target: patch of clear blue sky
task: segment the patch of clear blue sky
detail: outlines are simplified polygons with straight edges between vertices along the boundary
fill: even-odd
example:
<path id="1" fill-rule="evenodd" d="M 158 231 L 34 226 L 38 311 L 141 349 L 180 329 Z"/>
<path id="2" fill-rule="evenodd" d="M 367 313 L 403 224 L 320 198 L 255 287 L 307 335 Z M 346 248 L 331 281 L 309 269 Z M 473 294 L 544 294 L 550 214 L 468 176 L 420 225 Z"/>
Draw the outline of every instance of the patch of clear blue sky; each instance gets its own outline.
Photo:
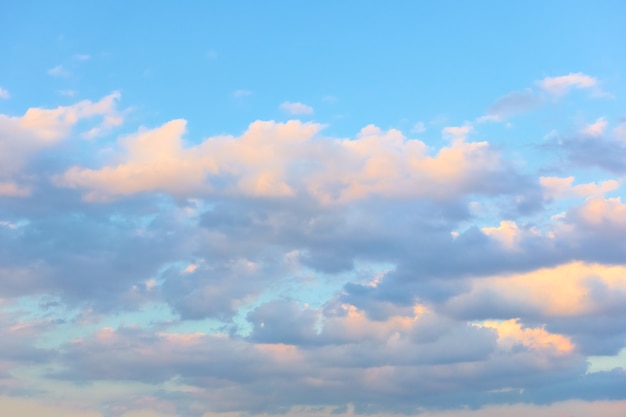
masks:
<path id="1" fill-rule="evenodd" d="M 5 2 L 0 8 L 0 47 L 4 64 L 0 66 L 0 85 L 12 92 L 11 104 L 0 102 L 0 110 L 16 113 L 36 103 L 51 105 L 76 100 L 58 95 L 58 90 L 76 90 L 77 97 L 94 99 L 118 89 L 122 92 L 124 105 L 134 106 L 136 122 L 153 126 L 179 116 L 190 120 L 190 141 L 213 134 L 241 132 L 253 119 L 288 119 L 277 107 L 283 101 L 301 101 L 316 108 L 310 119 L 330 124 L 326 133 L 349 136 L 371 122 L 384 128 L 399 127 L 407 131 L 414 122 L 446 117 L 448 124 L 458 124 L 476 117 L 497 98 L 513 90 L 529 87 L 535 79 L 580 71 L 603 79 L 619 96 L 626 88 L 617 71 L 626 67 L 624 48 L 626 4 L 622 1 L 485 2 L 347 1 L 332 2 L 244 1 L 215 2 L 91 1 L 68 1 L 39 1 Z M 61 65 L 70 75 L 51 78 L 46 70 Z M 231 96 L 235 90 L 249 90 L 253 94 L 238 98 Z M 323 100 L 328 94 L 338 99 L 333 104 Z M 90 54 L 88 61 L 77 59 L 76 54 Z"/>

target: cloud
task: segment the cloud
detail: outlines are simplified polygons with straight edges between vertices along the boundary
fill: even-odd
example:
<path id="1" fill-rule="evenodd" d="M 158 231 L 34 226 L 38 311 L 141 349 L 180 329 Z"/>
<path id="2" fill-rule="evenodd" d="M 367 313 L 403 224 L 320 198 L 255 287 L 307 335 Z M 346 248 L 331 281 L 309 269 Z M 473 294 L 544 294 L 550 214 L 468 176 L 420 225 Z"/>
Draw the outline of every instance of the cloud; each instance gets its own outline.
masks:
<path id="1" fill-rule="evenodd" d="M 80 121 L 98 116 L 103 117 L 104 121 L 99 129 L 108 127 L 112 120 L 118 121 L 116 103 L 120 96 L 117 91 L 96 102 L 85 100 L 69 106 L 61 106 L 54 109 L 30 108 L 21 117 L 0 115 L 0 181 L 4 195 L 23 196 L 29 194 L 28 186 L 20 183 L 24 174 L 23 170 L 33 156 L 45 150 L 55 147 L 69 135 L 73 127 Z"/>
<path id="2" fill-rule="evenodd" d="M 587 226 L 619 230 L 626 230 L 626 204 L 622 203 L 620 197 L 608 198 L 603 198 L 595 196 L 586 200 L 584 204 L 578 207 L 572 208 L 569 215 L 581 221 Z"/>
<path id="3" fill-rule="evenodd" d="M 626 121 L 622 119 L 622 120 L 613 130 L 613 134 L 615 138 L 622 141 L 626 141 Z"/>
<path id="4" fill-rule="evenodd" d="M 515 91 L 504 96 L 499 99 L 488 108 L 483 116 L 478 119 L 478 122 L 495 121 L 502 121 L 510 117 L 537 107 L 542 102 L 529 88 L 521 92 Z"/>
<path id="5" fill-rule="evenodd" d="M 298 115 L 313 114 L 314 111 L 312 107 L 302 103 L 298 102 L 290 102 L 286 101 L 279 106 L 281 110 L 289 114 L 294 115 Z"/>
<path id="6" fill-rule="evenodd" d="M 51 68 L 46 72 L 50 75 L 54 77 L 68 77 L 72 74 L 69 71 L 62 66 L 61 65 L 57 65 L 57 66 Z"/>
<path id="7" fill-rule="evenodd" d="M 598 137 L 603 134 L 608 124 L 606 118 L 602 117 L 597 119 L 594 123 L 586 126 L 582 129 L 581 134 L 588 136 L 594 137 Z"/>
<path id="8" fill-rule="evenodd" d="M 92 128 L 85 132 L 81 136 L 87 139 L 91 139 L 103 136 L 107 134 L 113 130 L 113 128 L 123 125 L 124 119 L 122 113 L 115 113 L 104 116 L 103 120 L 101 124 Z"/>
<path id="9" fill-rule="evenodd" d="M 565 94 L 574 88 L 579 89 L 588 89 L 597 86 L 598 82 L 599 81 L 595 78 L 579 72 L 577 73 L 569 73 L 568 75 L 553 77 L 545 77 L 540 83 L 541 88 L 553 95 L 560 96 Z"/>
<path id="10" fill-rule="evenodd" d="M 442 133 L 443 137 L 451 141 L 458 141 L 462 142 L 466 140 L 469 134 L 473 131 L 473 126 L 467 124 L 463 126 L 458 126 L 446 127 L 442 129 Z"/>
<path id="11" fill-rule="evenodd" d="M 552 404 L 530 404 L 519 402 L 519 398 L 505 404 L 492 404 L 477 408 L 464 408 L 452 410 L 420 410 L 420 417 L 498 417 L 504 415 L 511 417 L 523 417 L 531 415 L 536 417 L 573 416 L 587 416 L 599 414 L 605 417 L 622 417 L 623 412 L 626 402 L 617 400 L 598 400 L 594 401 L 576 400 L 559 401 Z M 0 397 L 0 406 L 14 415 L 18 415 L 26 417 L 55 417 L 61 415 L 65 417 L 102 417 L 102 413 L 95 407 L 80 407 L 75 404 L 61 402 L 57 400 L 52 404 L 43 400 L 30 398 L 26 399 L 20 398 Z M 123 417 L 173 417 L 191 411 L 182 406 L 172 409 L 171 401 L 158 401 L 156 397 L 147 395 L 124 401 L 120 401 L 115 404 L 123 414 L 117 414 Z M 295 407 L 285 413 L 291 417 L 325 417 L 331 414 L 337 417 L 353 417 L 356 411 L 354 405 L 349 405 L 342 407 Z M 402 417 L 406 415 L 402 413 L 380 412 L 368 414 L 374 417 Z M 207 412 L 201 417 L 234 417 L 233 413 Z M 512 399 L 517 393 L 513 392 Z M 112 411 L 116 407 L 111 405 Z M 579 414 L 572 414 L 573 410 Z"/>
<path id="12" fill-rule="evenodd" d="M 79 120 L 109 113 L 113 111 L 116 100 L 121 96 L 117 91 L 96 102 L 85 100 L 70 106 L 61 106 L 54 109 L 29 108 L 22 117 L 11 117 L 0 114 L 0 128 L 6 132 L 11 131 L 15 134 L 20 134 L 42 142 L 54 142 L 62 139 Z"/>
<path id="13" fill-rule="evenodd" d="M 5 89 L 1 87 L 0 88 L 0 99 L 9 99 L 10 97 L 10 96 L 9 92 Z"/>
<path id="14" fill-rule="evenodd" d="M 583 359 L 574 352 L 567 338 L 538 327 L 521 326 L 518 322 L 471 324 L 451 322 L 426 309 L 417 307 L 411 316 L 391 318 L 383 322 L 371 322 L 357 309 L 347 305 L 335 314 L 325 315 L 319 332 L 314 330 L 314 313 L 295 305 L 274 302 L 260 307 L 250 316 L 255 329 L 249 339 L 200 333 L 174 333 L 137 328 L 102 328 L 92 335 L 75 340 L 63 347 L 63 371 L 53 373 L 54 377 L 70 381 L 91 380 L 134 381 L 161 385 L 176 376 L 190 390 L 179 402 L 199 400 L 211 406 L 202 411 L 275 412 L 297 406 L 339 406 L 352 402 L 362 411 L 411 412 L 426 404 L 446 408 L 464 404 L 463 393 L 471 387 L 476 403 L 481 404 L 490 396 L 489 392 L 504 383 L 516 390 L 531 388 L 546 376 L 553 384 L 584 371 Z M 272 401 L 266 401 L 266 381 L 272 381 Z M 229 389 L 219 381 L 227 381 Z"/>
<path id="15" fill-rule="evenodd" d="M 11 181 L 0 181 L 0 196 L 19 197 L 28 197 L 31 193 L 31 189 L 27 186 L 23 186 Z"/>
<path id="16" fill-rule="evenodd" d="M 421 122 L 417 122 L 411 129 L 411 132 L 419 134 L 419 133 L 423 133 L 427 130 L 424 122 L 420 121 Z"/>
<path id="17" fill-rule="evenodd" d="M 612 131 L 607 132 L 608 123 L 605 118 L 598 118 L 596 122 L 585 127 L 577 133 L 564 136 L 555 136 L 550 138 L 544 146 L 548 148 L 559 150 L 563 153 L 567 161 L 577 166 L 586 167 L 598 167 L 612 173 L 621 174 L 626 172 L 626 142 L 620 137 L 622 124 L 618 124 Z"/>
<path id="18" fill-rule="evenodd" d="M 607 180 L 596 183 L 595 182 L 577 185 L 573 185 L 574 176 L 564 178 L 558 177 L 540 177 L 540 183 L 544 189 L 545 197 L 558 199 L 563 198 L 577 198 L 601 195 L 619 189 L 620 183 L 616 180 Z"/>
<path id="19" fill-rule="evenodd" d="M 58 90 L 57 93 L 62 96 L 69 97 L 74 97 L 79 93 L 75 90 Z"/>
<path id="20" fill-rule="evenodd" d="M 467 122 L 442 128 L 440 141 L 426 142 L 369 123 L 352 135 L 337 136 L 321 123 L 253 121 L 238 134 L 200 137 L 187 133 L 187 119 L 173 119 L 151 127 L 125 126 L 122 135 L 105 137 L 126 119 L 116 92 L 101 98 L 53 108 L 33 107 L 20 116 L 0 115 L 0 338 L 0 394 L 56 403 L 58 413 L 77 409 L 112 417 L 139 415 L 221 416 L 270 414 L 299 415 L 405 415 L 485 417 L 564 413 L 571 407 L 615 414 L 623 406 L 626 378 L 623 368 L 598 373 L 588 366 L 589 356 L 613 355 L 626 345 L 625 213 L 620 176 L 604 177 L 583 167 L 607 167 L 610 158 L 620 164 L 620 126 L 603 117 L 565 137 L 554 136 L 540 146 L 553 152 L 525 160 L 527 148 L 503 141 L 493 144 L 487 126 Z M 495 102 L 490 114 L 505 118 L 523 109 L 523 97 L 513 94 Z"/>
<path id="21" fill-rule="evenodd" d="M 76 54 L 72 57 L 76 60 L 81 61 L 87 61 L 91 59 L 91 56 L 88 54 Z"/>
<path id="22" fill-rule="evenodd" d="M 514 91 L 500 98 L 487 108 L 484 115 L 476 119 L 477 123 L 482 123 L 491 121 L 500 122 L 504 121 L 511 117 L 521 113 L 529 111 L 542 105 L 545 100 L 540 91 L 528 88 L 522 91 Z M 567 75 L 554 77 L 547 77 L 536 83 L 541 90 L 555 96 L 561 96 L 573 89 L 586 89 L 593 88 L 593 95 L 599 97 L 606 97 L 611 95 L 602 91 L 598 87 L 599 83 L 597 79 L 582 73 L 571 73 Z"/>
<path id="23" fill-rule="evenodd" d="M 497 240 L 506 248 L 511 250 L 516 248 L 517 242 L 516 242 L 519 236 L 519 229 L 517 225 L 514 221 L 501 221 L 499 227 L 485 227 L 481 229 L 483 233 Z"/>
<path id="24" fill-rule="evenodd" d="M 259 121 L 252 123 L 241 137 L 226 136 L 209 138 L 196 146 L 184 147 L 182 139 L 186 124 L 185 120 L 174 120 L 156 129 L 143 131 L 120 139 L 118 163 L 97 169 L 73 167 L 57 178 L 57 184 L 71 188 L 84 189 L 87 200 L 98 201 L 145 192 L 164 192 L 183 197 L 232 194 L 252 196 L 281 197 L 308 195 L 326 204 L 345 202 L 370 196 L 446 198 L 469 192 L 485 193 L 506 192 L 505 177 L 515 182 L 517 174 L 484 142 L 467 143 L 463 140 L 472 128 L 468 126 L 445 128 L 443 134 L 455 139 L 452 144 L 439 150 L 435 155 L 429 155 L 423 141 L 408 140 L 396 129 L 385 132 L 372 125 L 363 128 L 354 141 L 330 138 L 317 141 L 316 136 L 323 126 L 315 123 Z M 486 180 L 497 176 L 499 185 Z"/>
<path id="25" fill-rule="evenodd" d="M 451 298 L 446 304 L 446 309 L 465 319 L 497 319 L 508 320 L 513 319 L 534 320 L 538 319 L 547 320 L 551 317 L 578 317 L 610 314 L 613 308 L 619 305 L 621 297 L 626 297 L 626 283 L 622 278 L 626 271 L 624 267 L 575 262 L 551 268 L 545 268 L 525 273 L 502 276 L 484 277 L 474 280 L 472 291 Z M 614 299 L 609 302 L 601 294 L 590 291 L 596 282 L 613 289 Z M 622 309 L 620 314 L 626 314 L 626 310 Z M 626 331 L 625 325 L 622 331 Z"/>
<path id="26" fill-rule="evenodd" d="M 243 89 L 240 89 L 236 90 L 232 93 L 233 97 L 237 98 L 241 98 L 249 96 L 253 94 L 252 91 Z"/>

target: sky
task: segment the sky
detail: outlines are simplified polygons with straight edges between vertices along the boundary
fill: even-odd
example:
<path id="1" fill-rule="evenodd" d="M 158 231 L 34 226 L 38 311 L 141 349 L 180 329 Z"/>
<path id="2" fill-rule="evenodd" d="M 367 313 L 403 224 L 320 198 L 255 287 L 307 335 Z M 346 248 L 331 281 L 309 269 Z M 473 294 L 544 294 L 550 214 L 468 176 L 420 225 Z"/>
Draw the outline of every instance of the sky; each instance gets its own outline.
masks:
<path id="1" fill-rule="evenodd" d="M 626 60 L 626 5 L 623 1 L 481 2 L 352 1 L 106 2 L 0 1 L 0 362 L 0 412 L 25 417 L 297 417 L 354 416 L 491 417 L 502 416 L 617 417 L 626 414 Z"/>

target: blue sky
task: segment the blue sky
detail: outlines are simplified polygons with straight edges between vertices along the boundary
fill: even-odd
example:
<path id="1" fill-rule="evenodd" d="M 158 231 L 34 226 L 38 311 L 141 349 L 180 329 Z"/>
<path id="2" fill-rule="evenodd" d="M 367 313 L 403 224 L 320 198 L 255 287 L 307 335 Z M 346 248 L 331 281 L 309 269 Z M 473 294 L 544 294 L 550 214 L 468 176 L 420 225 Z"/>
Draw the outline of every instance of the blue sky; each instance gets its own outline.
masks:
<path id="1" fill-rule="evenodd" d="M 626 68 L 624 2 L 392 2 L 232 2 L 178 5 L 171 2 L 31 2 L 0 5 L 0 246 L 0 354 L 0 410 L 21 416 L 188 417 L 358 415 L 448 417 L 623 415 L 626 408 L 626 270 L 624 179 L 626 172 Z"/>

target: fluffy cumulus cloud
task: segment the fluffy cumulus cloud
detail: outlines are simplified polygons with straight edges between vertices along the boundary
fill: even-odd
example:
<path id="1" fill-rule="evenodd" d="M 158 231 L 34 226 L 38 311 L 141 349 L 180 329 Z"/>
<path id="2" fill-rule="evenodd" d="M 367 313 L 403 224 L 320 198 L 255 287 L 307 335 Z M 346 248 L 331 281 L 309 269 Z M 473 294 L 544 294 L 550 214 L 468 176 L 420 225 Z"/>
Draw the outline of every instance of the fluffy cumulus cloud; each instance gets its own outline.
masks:
<path id="1" fill-rule="evenodd" d="M 37 179 L 35 173 L 30 171 L 28 166 L 30 161 L 42 152 L 53 149 L 70 136 L 74 127 L 83 120 L 97 118 L 102 119 L 101 123 L 97 124 L 83 135 L 93 136 L 98 132 L 107 130 L 113 126 L 121 124 L 122 118 L 116 108 L 116 101 L 121 97 L 117 91 L 95 102 L 85 100 L 69 106 L 60 106 L 54 109 L 38 108 L 30 108 L 21 116 L 11 116 L 0 113 L 0 195 L 19 196 L 29 195 L 31 191 L 29 184 Z"/>
<path id="2" fill-rule="evenodd" d="M 420 122 L 412 128 L 421 138 L 414 140 L 398 129 L 365 124 L 350 135 L 340 136 L 322 122 L 250 120 L 240 133 L 202 136 L 184 118 L 155 120 L 120 109 L 121 94 L 115 91 L 103 97 L 55 107 L 33 107 L 15 114 L 0 114 L 0 339 L 0 409 L 27 416 L 138 417 L 276 415 L 304 416 L 343 415 L 463 417 L 586 415 L 622 416 L 626 402 L 626 367 L 618 355 L 626 346 L 626 206 L 622 186 L 625 169 L 624 121 L 613 115 L 595 116 L 576 126 L 568 114 L 566 128 L 546 140 L 539 133 L 526 152 L 499 137 L 499 125 L 458 121 L 435 129 Z M 537 88 L 502 95 L 478 121 L 502 121 L 528 110 L 544 111 L 547 97 L 560 96 L 550 104 L 568 109 L 581 102 L 568 90 L 598 87 L 600 80 L 579 72 L 542 79 Z M 283 103 L 281 109 L 290 114 L 312 114 L 314 109 L 301 103 Z M 590 366 L 599 356 L 615 366 L 599 371 Z M 538 148 L 543 158 L 532 158 Z"/>
<path id="3" fill-rule="evenodd" d="M 241 137 L 225 136 L 207 138 L 195 146 L 185 146 L 183 139 L 186 124 L 185 120 L 173 120 L 155 129 L 141 131 L 119 140 L 119 154 L 113 157 L 113 164 L 92 168 L 73 166 L 55 180 L 61 186 L 83 190 L 85 198 L 90 201 L 100 201 L 143 192 L 162 192 L 183 197 L 193 197 L 217 195 L 236 195 L 256 197 L 311 197 L 325 204 L 346 202 L 373 196 L 404 198 L 450 199 L 466 194 L 494 194 L 510 192 L 528 181 L 485 142 L 469 142 L 465 140 L 471 129 L 467 126 L 445 128 L 443 134 L 452 144 L 433 151 L 421 140 L 408 140 L 399 130 L 384 131 L 373 125 L 366 126 L 352 140 L 320 136 L 323 126 L 316 123 L 259 121 L 252 123 Z"/>

